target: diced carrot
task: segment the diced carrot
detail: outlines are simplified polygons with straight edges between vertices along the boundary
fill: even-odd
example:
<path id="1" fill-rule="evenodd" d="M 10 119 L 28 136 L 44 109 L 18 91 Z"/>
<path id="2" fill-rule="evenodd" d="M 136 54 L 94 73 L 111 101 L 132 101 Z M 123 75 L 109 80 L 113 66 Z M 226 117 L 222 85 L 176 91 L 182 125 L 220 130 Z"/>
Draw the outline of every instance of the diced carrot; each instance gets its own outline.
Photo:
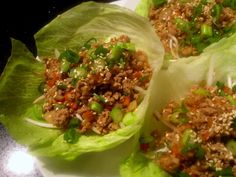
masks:
<path id="1" fill-rule="evenodd" d="M 64 97 L 66 102 L 67 100 L 68 102 L 73 101 L 75 97 L 74 93 L 70 92 L 66 92 L 68 93 L 65 93 Z"/>
<path id="2" fill-rule="evenodd" d="M 78 106 L 76 102 L 72 102 L 69 104 L 71 109 L 76 110 L 77 110 Z"/>
<path id="3" fill-rule="evenodd" d="M 92 111 L 87 111 L 82 114 L 83 119 L 84 119 L 90 122 L 91 121 L 93 121 L 94 117 L 94 115 Z"/>
<path id="4" fill-rule="evenodd" d="M 56 96 L 55 99 L 57 102 L 64 102 L 64 100 L 65 100 L 63 96 Z"/>
<path id="5" fill-rule="evenodd" d="M 47 81 L 47 84 L 50 88 L 54 86 L 56 82 L 56 80 L 55 79 L 51 79 Z"/>
<path id="6" fill-rule="evenodd" d="M 203 141 L 207 141 L 210 137 L 210 132 L 208 131 L 203 131 L 205 132 L 201 134 L 201 137 Z"/>
<path id="7" fill-rule="evenodd" d="M 225 93 L 230 94 L 232 93 L 231 89 L 228 87 L 224 87 L 223 89 Z"/>
<path id="8" fill-rule="evenodd" d="M 60 76 L 58 73 L 55 72 L 53 73 L 49 76 L 48 82 L 47 80 L 47 85 L 50 87 L 54 86 L 57 80 L 59 80 Z"/>
<path id="9" fill-rule="evenodd" d="M 178 142 L 178 144 L 176 143 L 174 144 L 173 145 L 171 149 L 172 152 L 175 157 L 179 157 L 180 156 L 180 152 L 181 146 Z"/>
<path id="10" fill-rule="evenodd" d="M 126 96 L 123 98 L 123 102 L 122 103 L 124 107 L 130 106 L 129 105 L 131 100 L 130 96 Z"/>
<path id="11" fill-rule="evenodd" d="M 139 79 L 142 75 L 143 74 L 139 71 L 137 71 L 133 74 L 134 78 L 138 78 Z"/>

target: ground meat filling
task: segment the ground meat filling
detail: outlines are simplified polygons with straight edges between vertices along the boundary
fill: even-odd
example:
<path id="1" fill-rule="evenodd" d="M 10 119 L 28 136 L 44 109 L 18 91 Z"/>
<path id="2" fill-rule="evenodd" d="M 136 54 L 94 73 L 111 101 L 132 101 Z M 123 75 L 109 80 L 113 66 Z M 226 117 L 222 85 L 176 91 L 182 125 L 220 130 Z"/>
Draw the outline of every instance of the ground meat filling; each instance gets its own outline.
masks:
<path id="1" fill-rule="evenodd" d="M 161 0 L 162 4 L 154 5 L 151 10 L 149 16 L 151 23 L 154 27 L 161 40 L 166 52 L 166 56 L 172 58 L 185 57 L 200 54 L 204 48 L 214 42 L 218 41 L 223 37 L 232 34 L 236 18 L 235 3 L 226 0 L 222 1 L 214 0 L 211 1 L 201 0 L 184 1 L 180 0 L 173 0 L 166 2 Z M 232 31 L 228 30 L 232 28 Z"/>
<path id="2" fill-rule="evenodd" d="M 163 109 L 162 113 L 158 115 L 160 120 L 168 122 L 170 126 L 171 131 L 169 131 L 162 137 L 153 136 L 157 139 L 154 144 L 154 149 L 159 149 L 157 154 L 155 160 L 161 167 L 170 173 L 175 175 L 196 176 L 212 177 L 218 174 L 222 175 L 226 173 L 230 176 L 236 176 L 236 151 L 234 143 L 234 150 L 228 148 L 230 142 L 236 140 L 236 94 L 229 88 L 218 82 L 218 86 L 214 87 L 201 87 L 197 86 L 193 87 L 187 97 L 178 102 L 171 102 Z"/>
<path id="3" fill-rule="evenodd" d="M 97 134 L 106 134 L 120 128 L 122 119 L 125 113 L 135 110 L 142 99 L 142 94 L 140 91 L 147 89 L 152 74 L 152 70 L 148 62 L 147 54 L 139 50 L 135 50 L 135 47 L 127 36 L 121 36 L 116 38 L 112 38 L 108 43 L 94 38 L 90 39 L 78 52 L 67 50 L 62 53 L 59 58 L 49 58 L 45 59 L 46 69 L 45 75 L 46 83 L 44 91 L 45 101 L 43 108 L 43 116 L 45 120 L 60 128 L 65 129 L 69 128 L 75 120 L 78 122 L 75 127 L 78 132 L 83 133 L 95 132 Z"/>

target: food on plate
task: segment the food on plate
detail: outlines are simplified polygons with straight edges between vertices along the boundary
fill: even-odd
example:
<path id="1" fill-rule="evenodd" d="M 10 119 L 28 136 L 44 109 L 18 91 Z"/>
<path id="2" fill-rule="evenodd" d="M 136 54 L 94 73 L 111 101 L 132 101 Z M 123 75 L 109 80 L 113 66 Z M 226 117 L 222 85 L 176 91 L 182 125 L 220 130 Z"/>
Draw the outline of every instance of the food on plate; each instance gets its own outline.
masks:
<path id="1" fill-rule="evenodd" d="M 0 121 L 6 128 L 11 136 L 18 142 L 28 147 L 30 152 L 36 156 L 53 157 L 72 160 L 85 153 L 102 151 L 117 147 L 135 135 L 142 126 L 150 98 L 155 78 L 163 63 L 164 49 L 149 22 L 130 10 L 114 5 L 102 3 L 86 2 L 73 8 L 58 16 L 35 34 L 39 57 L 35 59 L 20 41 L 13 41 L 13 52 L 1 78 L 0 89 Z"/>
<path id="2" fill-rule="evenodd" d="M 153 135 L 156 139 L 153 148 L 158 151 L 154 160 L 159 164 L 161 168 L 173 175 L 180 174 L 187 176 L 205 176 L 207 177 L 223 175 L 233 176 L 236 175 L 236 152 L 234 139 L 236 139 L 236 101 L 235 86 L 231 89 L 220 82 L 217 82 L 215 86 L 208 87 L 204 86 L 194 86 L 186 97 L 178 101 L 169 102 L 159 115 L 157 112 L 156 117 L 161 116 L 161 120 L 170 128 L 170 132 L 168 130 L 160 140 L 154 131 Z M 148 149 L 142 149 L 145 151 Z"/>
<path id="3" fill-rule="evenodd" d="M 171 58 L 176 59 L 180 57 L 186 57 L 190 56 L 199 55 L 205 48 L 211 44 L 216 42 L 223 38 L 231 35 L 235 32 L 236 12 L 236 5 L 235 1 L 225 0 L 214 0 L 210 1 L 204 0 L 195 0 L 191 1 L 187 0 L 169 0 L 171 1 L 163 0 L 154 0 L 150 1 L 144 0 L 143 1 L 140 8 L 138 12 L 148 10 L 148 17 L 157 34 L 160 38 L 165 50 L 167 58 Z"/>
<path id="4" fill-rule="evenodd" d="M 147 90 L 152 74 L 152 70 L 146 54 L 140 50 L 136 50 L 134 45 L 130 40 L 128 36 L 123 35 L 111 38 L 108 42 L 94 38 L 89 39 L 79 50 L 75 52 L 69 49 L 62 52 L 58 58 L 45 58 L 44 60 L 46 65 L 45 76 L 44 98 L 43 113 L 43 118 L 48 122 L 63 130 L 72 131 L 71 129 L 75 129 L 81 134 L 86 133 L 105 134 L 118 129 L 126 124 L 122 120 L 127 113 L 135 111 L 142 100 L 142 90 Z"/>
<path id="5" fill-rule="evenodd" d="M 235 73 L 236 65 L 236 52 L 235 48 L 236 44 L 236 36 L 235 34 L 230 37 L 223 39 L 214 45 L 210 46 L 200 56 L 194 56 L 175 61 L 171 60 L 168 65 L 160 70 L 155 83 L 155 91 L 152 92 L 152 98 L 149 105 L 148 112 L 143 127 L 140 131 L 140 137 L 137 143 L 137 150 L 125 160 L 121 163 L 120 171 L 122 177 L 127 177 L 134 173 L 136 177 L 148 176 L 151 177 L 158 177 L 175 176 L 179 177 L 202 176 L 210 177 L 229 176 L 236 176 L 236 140 L 235 133 L 236 94 L 235 90 L 236 86 L 236 77 Z"/>

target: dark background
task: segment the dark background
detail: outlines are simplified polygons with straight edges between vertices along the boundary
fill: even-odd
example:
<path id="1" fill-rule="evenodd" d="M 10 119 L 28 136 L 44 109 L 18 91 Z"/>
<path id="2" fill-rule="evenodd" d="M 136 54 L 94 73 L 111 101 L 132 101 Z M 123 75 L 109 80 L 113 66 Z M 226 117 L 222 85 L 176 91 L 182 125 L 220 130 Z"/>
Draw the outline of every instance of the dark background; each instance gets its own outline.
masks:
<path id="1" fill-rule="evenodd" d="M 9 57 L 11 53 L 11 42 L 10 38 L 14 38 L 23 41 L 30 50 L 36 57 L 37 51 L 34 40 L 33 35 L 42 27 L 53 19 L 54 17 L 72 7 L 88 0 L 32 0 L 28 1 L 24 0 L 8 0 L 4 1 L 0 1 L 0 74 L 1 74 Z M 116 0 L 94 0 L 100 2 L 110 2 Z"/>

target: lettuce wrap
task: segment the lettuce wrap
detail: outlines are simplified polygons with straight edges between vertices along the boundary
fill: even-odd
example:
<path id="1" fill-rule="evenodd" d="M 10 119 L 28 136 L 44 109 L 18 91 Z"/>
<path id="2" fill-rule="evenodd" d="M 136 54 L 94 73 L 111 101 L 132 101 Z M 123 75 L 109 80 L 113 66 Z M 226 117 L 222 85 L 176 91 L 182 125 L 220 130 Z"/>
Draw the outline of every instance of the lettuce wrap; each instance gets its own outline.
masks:
<path id="1" fill-rule="evenodd" d="M 155 81 L 155 89 L 151 91 L 152 98 L 151 98 L 144 125 L 140 133 L 140 137 L 150 138 L 150 135 L 153 130 L 158 130 L 159 133 L 164 133 L 168 128 L 160 121 L 153 117 L 153 113 L 156 111 L 160 112 L 171 100 L 178 100 L 186 95 L 192 86 L 197 85 L 203 82 L 210 86 L 214 86 L 218 80 L 231 88 L 235 85 L 236 77 L 235 68 L 236 70 L 236 36 L 235 34 L 227 39 L 222 40 L 218 43 L 214 44 L 198 57 L 191 57 L 176 61 L 173 61 L 161 69 Z M 162 170 L 155 162 L 151 160 L 155 152 L 142 153 L 137 145 L 137 150 L 121 164 L 120 171 L 122 177 L 131 176 L 134 174 L 138 177 L 146 176 L 148 177 L 164 176 L 170 176 Z M 228 145 L 229 150 L 235 154 L 236 150 L 235 147 L 236 141 L 231 141 Z"/>
<path id="2" fill-rule="evenodd" d="M 236 29 L 236 10 L 235 3 L 232 1 L 223 0 L 225 1 L 208 1 L 204 0 L 198 1 L 197 0 L 191 1 L 182 1 L 152 0 L 140 0 L 140 1 L 136 8 L 136 12 L 149 20 L 155 30 L 157 34 L 160 38 L 165 50 L 166 55 L 165 56 L 166 59 L 176 59 L 185 57 L 194 56 L 198 55 L 205 51 L 206 48 L 214 43 L 218 42 L 224 38 L 226 38 L 235 33 Z"/>
<path id="3" fill-rule="evenodd" d="M 43 80 L 44 69 L 44 65 L 36 60 L 23 44 L 18 41 L 13 40 L 12 54 L 1 77 L 0 90 L 0 121 L 6 128 L 12 137 L 19 143 L 28 146 L 31 152 L 35 155 L 48 157 L 52 156 L 56 156 L 64 159 L 71 160 L 84 153 L 102 151 L 116 146 L 127 140 L 138 132 L 142 125 L 149 101 L 150 97 L 150 93 L 153 87 L 153 78 L 148 89 L 143 100 L 135 111 L 129 114 L 126 120 L 126 126 L 108 134 L 102 136 L 96 135 L 81 135 L 76 143 L 72 144 L 65 142 L 63 138 L 63 133 L 57 129 L 44 128 L 37 126 L 25 121 L 25 117 L 31 117 L 37 120 L 42 115 L 41 108 L 33 104 L 33 100 L 40 96 L 38 87 Z M 148 21 L 131 11 L 114 5 L 100 3 L 88 2 L 77 6 L 60 15 L 39 31 L 35 36 L 39 58 L 53 56 L 55 50 L 62 51 L 65 49 L 76 49 L 82 47 L 85 42 L 94 37 L 107 39 L 108 38 L 125 34 L 130 37 L 136 48 L 145 52 L 148 56 L 149 63 L 153 68 L 153 73 L 152 77 L 155 77 L 162 64 L 164 51 L 159 40 Z"/>

